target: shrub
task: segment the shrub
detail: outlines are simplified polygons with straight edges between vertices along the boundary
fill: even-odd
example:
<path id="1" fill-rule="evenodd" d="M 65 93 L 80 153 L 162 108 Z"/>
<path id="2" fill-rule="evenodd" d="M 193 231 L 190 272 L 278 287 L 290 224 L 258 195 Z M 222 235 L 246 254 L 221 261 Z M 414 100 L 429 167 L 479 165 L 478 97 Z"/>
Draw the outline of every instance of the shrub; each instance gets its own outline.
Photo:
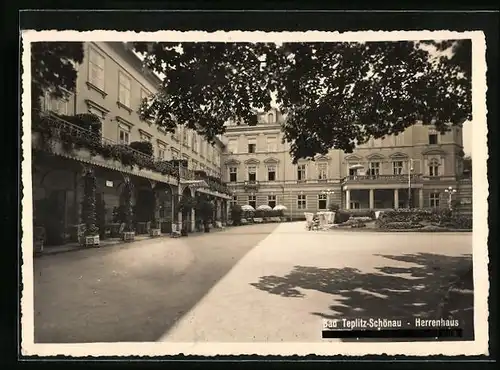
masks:
<path id="1" fill-rule="evenodd" d="M 153 156 L 153 147 L 151 142 L 145 141 L 134 141 L 129 144 L 129 146 L 133 149 L 138 151 L 148 156 Z"/>
<path id="2" fill-rule="evenodd" d="M 417 229 L 422 227 L 422 225 L 416 223 L 404 222 L 388 222 L 383 224 L 379 227 L 382 229 Z"/>
<path id="3" fill-rule="evenodd" d="M 350 211 L 346 211 L 352 216 L 357 217 L 368 217 L 372 219 L 376 218 L 375 217 L 375 212 L 372 210 L 348 210 Z"/>
<path id="4" fill-rule="evenodd" d="M 243 212 L 240 205 L 232 205 L 230 212 L 231 212 L 231 218 L 233 222 L 233 226 L 234 224 L 236 226 L 241 224 L 241 220 L 242 218 Z"/>
<path id="5" fill-rule="evenodd" d="M 335 212 L 339 211 L 340 207 L 340 205 L 336 203 L 331 203 L 328 208 L 330 212 Z"/>
<path id="6" fill-rule="evenodd" d="M 343 223 L 349 220 L 351 216 L 350 213 L 342 211 L 337 211 L 339 212 L 335 212 L 335 216 L 334 223 L 339 224 Z"/>

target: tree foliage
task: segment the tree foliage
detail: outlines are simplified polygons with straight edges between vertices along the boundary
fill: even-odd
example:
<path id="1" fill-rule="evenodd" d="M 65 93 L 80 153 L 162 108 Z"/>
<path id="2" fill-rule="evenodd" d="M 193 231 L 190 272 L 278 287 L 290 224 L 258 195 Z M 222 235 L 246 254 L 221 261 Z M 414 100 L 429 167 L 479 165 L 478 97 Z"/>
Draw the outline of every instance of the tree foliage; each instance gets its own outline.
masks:
<path id="1" fill-rule="evenodd" d="M 372 137 L 377 138 L 399 133 L 419 120 L 426 124 L 434 124 L 439 131 L 447 131 L 449 124 L 458 125 L 471 118 L 471 40 L 451 40 L 444 42 L 422 41 L 375 42 L 287 43 L 279 45 L 270 43 L 134 43 L 135 50 L 145 56 L 145 65 L 164 77 L 159 93 L 141 106 L 141 115 L 172 132 L 177 124 L 185 125 L 210 139 L 224 132 L 226 121 L 248 124 L 254 124 L 256 111 L 270 110 L 273 99 L 287 117 L 283 126 L 284 137 L 291 144 L 291 154 L 296 162 L 299 158 L 311 158 L 318 154 L 325 154 L 334 147 L 351 153 L 357 144 L 365 143 Z"/>
<path id="2" fill-rule="evenodd" d="M 75 91 L 77 73 L 75 66 L 82 63 L 84 55 L 83 42 L 33 42 L 31 45 L 31 52 L 32 106 L 35 108 L 39 107 L 40 99 L 46 91 L 50 92 L 51 96 L 55 98 L 60 98 L 67 94 L 65 90 L 70 91 Z"/>

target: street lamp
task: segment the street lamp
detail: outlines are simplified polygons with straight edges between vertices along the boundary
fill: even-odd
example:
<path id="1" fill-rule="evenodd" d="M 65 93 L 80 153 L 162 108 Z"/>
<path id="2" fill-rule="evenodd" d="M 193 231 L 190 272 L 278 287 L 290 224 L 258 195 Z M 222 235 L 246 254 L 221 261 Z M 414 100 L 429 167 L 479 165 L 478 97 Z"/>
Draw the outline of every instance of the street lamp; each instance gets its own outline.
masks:
<path id="1" fill-rule="evenodd" d="M 451 211 L 452 209 L 452 196 L 458 191 L 451 186 L 449 186 L 446 190 L 445 188 L 445 192 L 448 193 L 448 206 Z"/>
<path id="2" fill-rule="evenodd" d="M 408 167 L 408 208 L 411 208 L 411 192 L 412 188 L 411 187 L 411 176 L 414 169 L 413 166 L 413 159 L 410 158 L 409 160 Z"/>
<path id="3" fill-rule="evenodd" d="M 326 195 L 327 199 L 326 198 L 327 202 L 326 208 L 328 209 L 328 208 L 330 204 L 330 194 L 334 194 L 335 192 L 331 189 L 327 189 L 322 191 L 321 190 L 321 195 L 322 194 Z"/>

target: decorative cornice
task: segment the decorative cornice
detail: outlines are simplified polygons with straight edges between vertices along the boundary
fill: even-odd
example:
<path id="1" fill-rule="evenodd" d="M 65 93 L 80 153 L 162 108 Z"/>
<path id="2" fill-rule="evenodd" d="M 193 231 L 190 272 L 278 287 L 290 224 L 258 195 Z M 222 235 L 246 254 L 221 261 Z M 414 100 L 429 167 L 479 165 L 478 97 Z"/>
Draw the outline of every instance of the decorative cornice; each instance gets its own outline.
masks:
<path id="1" fill-rule="evenodd" d="M 117 105 L 118 107 L 126 110 L 129 114 L 130 115 L 131 115 L 133 110 L 129 107 L 128 107 L 119 101 L 117 101 Z"/>
<path id="2" fill-rule="evenodd" d="M 102 97 L 104 99 L 108 94 L 103 90 L 91 83 L 92 82 L 86 81 L 86 84 L 89 90 L 94 90 L 99 93 Z"/>
<path id="3" fill-rule="evenodd" d="M 148 137 L 151 138 L 153 137 L 153 135 L 149 133 L 142 129 L 138 129 L 139 133 L 143 134 Z"/>

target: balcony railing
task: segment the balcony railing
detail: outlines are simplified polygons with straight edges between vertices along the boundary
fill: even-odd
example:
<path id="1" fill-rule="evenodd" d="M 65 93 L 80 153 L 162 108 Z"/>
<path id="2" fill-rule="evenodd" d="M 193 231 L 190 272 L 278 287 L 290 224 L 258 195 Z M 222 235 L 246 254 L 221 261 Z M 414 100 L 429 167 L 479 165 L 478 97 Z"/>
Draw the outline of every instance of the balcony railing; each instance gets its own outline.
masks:
<path id="1" fill-rule="evenodd" d="M 60 141 L 64 150 L 70 152 L 75 149 L 87 148 L 94 155 L 100 155 L 105 159 L 116 160 L 127 166 L 133 167 L 135 165 L 140 169 L 144 168 L 153 171 L 179 179 L 194 180 L 198 178 L 195 172 L 178 163 L 176 163 L 151 156 L 134 149 L 128 145 L 118 143 L 110 139 L 102 137 L 101 134 L 81 127 L 65 120 L 49 112 L 43 112 L 34 110 L 32 114 L 32 130 L 43 136 L 46 150 L 51 150 L 47 145 L 53 139 Z M 214 181 L 208 181 L 209 185 L 211 189 L 227 194 L 231 194 L 225 184 Z"/>
<path id="2" fill-rule="evenodd" d="M 402 174 L 400 175 L 360 175 L 348 176 L 343 179 L 342 183 L 376 183 L 374 182 L 383 183 L 408 183 L 408 174 Z M 422 181 L 422 174 L 413 174 L 409 176 L 412 183 L 413 183 Z"/>
<path id="3" fill-rule="evenodd" d="M 259 187 L 259 182 L 255 180 L 246 180 L 248 181 L 244 181 L 244 185 L 245 189 L 255 189 Z"/>

